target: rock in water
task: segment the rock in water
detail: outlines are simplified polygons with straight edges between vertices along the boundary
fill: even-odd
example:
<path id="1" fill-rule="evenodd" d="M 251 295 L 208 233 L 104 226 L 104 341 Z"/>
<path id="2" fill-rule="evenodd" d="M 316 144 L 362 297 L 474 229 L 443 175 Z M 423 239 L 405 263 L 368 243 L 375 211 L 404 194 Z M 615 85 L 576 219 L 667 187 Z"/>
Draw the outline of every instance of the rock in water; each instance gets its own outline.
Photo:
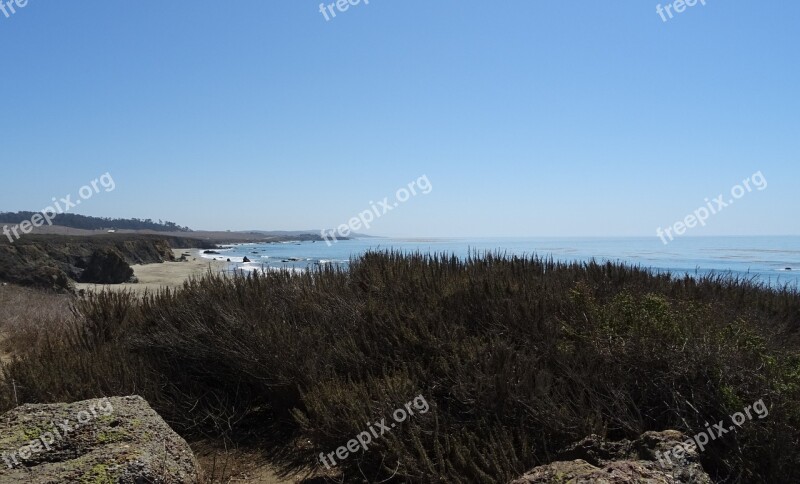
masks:
<path id="1" fill-rule="evenodd" d="M 243 263 L 247 263 L 251 262 L 249 258 L 245 256 L 243 259 Z"/>
<path id="2" fill-rule="evenodd" d="M 140 483 L 181 484 L 193 484 L 198 482 L 196 460 L 188 444 L 169 427 L 144 399 L 138 396 L 129 396 L 89 400 L 67 404 L 26 404 L 9 411 L 0 417 L 0 449 L 2 460 L 0 467 L 0 482 L 41 484 L 62 483 L 103 483 L 136 484 Z"/>
<path id="3" fill-rule="evenodd" d="M 668 484 L 712 484 L 711 480 L 700 464 L 696 448 L 682 454 L 680 458 L 665 454 L 687 440 L 681 432 L 670 430 L 660 432 L 647 432 L 634 441 L 607 442 L 597 436 L 593 435 L 558 453 L 557 461 L 546 465 L 538 466 L 510 484 L 574 483 L 579 484 L 601 483 L 610 484 L 635 483 Z"/>

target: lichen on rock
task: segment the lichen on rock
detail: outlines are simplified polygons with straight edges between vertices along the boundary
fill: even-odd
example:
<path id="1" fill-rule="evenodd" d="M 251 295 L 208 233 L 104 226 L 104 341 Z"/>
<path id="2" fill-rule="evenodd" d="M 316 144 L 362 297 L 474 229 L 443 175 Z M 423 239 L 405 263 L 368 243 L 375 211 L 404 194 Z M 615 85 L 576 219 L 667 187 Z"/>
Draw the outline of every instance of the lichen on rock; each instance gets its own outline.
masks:
<path id="1" fill-rule="evenodd" d="M 0 482 L 43 484 L 70 482 L 89 484 L 109 483 L 130 484 L 143 482 L 170 484 L 198 482 L 197 465 L 194 455 L 185 440 L 176 434 L 140 396 L 128 396 L 89 400 L 66 404 L 26 404 L 9 411 L 0 417 Z"/>

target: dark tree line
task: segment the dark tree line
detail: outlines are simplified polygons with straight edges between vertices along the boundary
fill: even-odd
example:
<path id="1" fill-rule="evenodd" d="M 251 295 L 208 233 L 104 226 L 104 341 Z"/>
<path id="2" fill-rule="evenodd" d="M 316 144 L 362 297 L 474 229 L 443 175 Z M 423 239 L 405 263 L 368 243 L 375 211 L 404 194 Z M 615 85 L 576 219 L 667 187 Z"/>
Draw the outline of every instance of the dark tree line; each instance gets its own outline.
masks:
<path id="1" fill-rule="evenodd" d="M 144 230 L 185 232 L 192 231 L 187 227 L 181 226 L 169 221 L 133 218 L 125 219 L 87 216 L 76 214 L 65 213 L 59 214 L 52 218 L 53 225 L 86 230 L 105 230 L 109 229 L 132 230 Z M 31 220 L 31 217 L 40 212 L 21 211 L 17 212 L 0 212 L 0 224 L 18 224 L 26 220 Z"/>

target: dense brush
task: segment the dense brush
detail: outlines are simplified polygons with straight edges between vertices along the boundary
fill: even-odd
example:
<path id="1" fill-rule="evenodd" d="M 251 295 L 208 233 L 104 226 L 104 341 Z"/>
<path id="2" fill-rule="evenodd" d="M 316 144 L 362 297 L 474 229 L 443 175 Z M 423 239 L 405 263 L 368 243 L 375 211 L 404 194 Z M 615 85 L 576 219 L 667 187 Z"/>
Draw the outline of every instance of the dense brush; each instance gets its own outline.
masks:
<path id="1" fill-rule="evenodd" d="M 615 438 L 635 437 L 647 430 L 679 429 L 691 435 L 763 398 L 771 413 L 714 442 L 702 455 L 704 467 L 719 481 L 792 482 L 800 475 L 800 349 L 800 294 L 788 288 L 771 289 L 749 281 L 720 277 L 674 277 L 616 263 L 561 263 L 546 259 L 483 254 L 468 258 L 373 252 L 351 262 L 349 270 L 322 268 L 302 274 L 275 272 L 236 277 L 209 275 L 187 282 L 182 288 L 139 296 L 128 293 L 91 294 L 76 302 L 73 322 L 45 329 L 17 359 L 5 365 L 0 400 L 6 410 L 14 405 L 12 380 L 20 402 L 48 402 L 81 399 L 110 394 L 140 394 L 183 435 L 233 439 L 260 447 L 286 469 L 318 466 L 319 452 L 331 452 L 420 393 L 432 408 L 413 417 L 337 467 L 344 480 L 377 482 L 389 478 L 420 482 L 499 482 L 514 478 L 538 464 L 549 462 L 560 448 L 593 433 Z"/>

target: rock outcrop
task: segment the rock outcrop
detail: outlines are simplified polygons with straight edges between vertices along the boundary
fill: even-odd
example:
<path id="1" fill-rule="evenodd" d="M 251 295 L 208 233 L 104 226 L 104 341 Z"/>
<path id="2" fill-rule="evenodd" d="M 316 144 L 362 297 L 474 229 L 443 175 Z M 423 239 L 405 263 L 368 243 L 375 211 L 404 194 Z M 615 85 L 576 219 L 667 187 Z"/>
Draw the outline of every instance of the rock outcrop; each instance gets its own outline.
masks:
<path id="1" fill-rule="evenodd" d="M 23 405 L 0 416 L 0 449 L 2 460 L 0 467 L 0 483 L 54 484 L 59 483 L 107 483 L 136 484 L 140 483 L 189 484 L 198 482 L 196 459 L 187 443 L 171 429 L 141 396 L 129 396 L 98 399 L 67 404 Z"/>
<path id="2" fill-rule="evenodd" d="M 115 249 L 107 248 L 101 248 L 94 252 L 89 261 L 80 278 L 80 282 L 103 284 L 117 284 L 127 282 L 133 277 L 134 271 L 121 255 Z"/>
<path id="3" fill-rule="evenodd" d="M 105 262 L 96 260 L 98 254 L 106 254 L 110 251 L 116 253 L 127 265 L 155 263 L 175 260 L 172 248 L 196 247 L 200 249 L 214 245 L 206 241 L 181 237 L 135 234 L 108 234 L 88 236 L 38 235 L 30 234 L 10 244 L 6 237 L 0 238 L 0 282 L 5 282 L 63 292 L 71 291 L 71 281 L 101 282 L 91 276 L 92 269 L 88 266 L 93 264 L 101 266 L 99 272 L 103 274 L 108 257 Z M 84 275 L 88 269 L 90 270 L 90 275 Z"/>
<path id="4" fill-rule="evenodd" d="M 638 483 L 643 482 L 654 484 L 712 484 L 711 479 L 699 463 L 696 449 L 690 449 L 679 458 L 672 455 L 667 458 L 662 456 L 687 439 L 681 432 L 670 430 L 661 432 L 647 432 L 635 441 L 608 442 L 597 436 L 593 435 L 559 452 L 556 462 L 535 468 L 511 484 L 543 484 L 547 483 L 594 484 Z"/>

